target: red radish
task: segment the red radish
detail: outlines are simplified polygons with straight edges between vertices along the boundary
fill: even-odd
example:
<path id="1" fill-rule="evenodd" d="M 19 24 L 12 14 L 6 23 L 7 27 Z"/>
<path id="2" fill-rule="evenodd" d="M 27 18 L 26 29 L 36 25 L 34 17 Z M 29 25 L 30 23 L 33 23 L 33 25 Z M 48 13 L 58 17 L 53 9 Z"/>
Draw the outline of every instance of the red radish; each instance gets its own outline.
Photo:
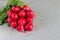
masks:
<path id="1" fill-rule="evenodd" d="M 25 26 L 21 25 L 17 27 L 17 30 L 21 32 L 24 32 L 24 27 Z"/>
<path id="2" fill-rule="evenodd" d="M 27 11 L 27 16 L 30 17 L 34 18 L 35 16 L 34 12 L 32 11 L 28 12 Z"/>
<path id="3" fill-rule="evenodd" d="M 11 14 L 11 18 L 15 20 L 18 19 L 18 15 L 16 13 L 12 13 L 14 14 Z"/>
<path id="4" fill-rule="evenodd" d="M 27 24 L 25 28 L 27 31 L 32 31 L 33 27 L 33 26 L 32 22 L 31 22 Z"/>
<path id="5" fill-rule="evenodd" d="M 13 6 L 12 8 L 13 12 L 17 12 L 21 10 L 20 7 L 21 6 Z"/>
<path id="6" fill-rule="evenodd" d="M 17 22 L 16 21 L 12 21 L 11 23 L 11 27 L 14 28 L 17 26 Z"/>
<path id="7" fill-rule="evenodd" d="M 32 22 L 33 20 L 33 18 L 32 17 L 28 17 L 27 20 L 27 22 Z"/>
<path id="8" fill-rule="evenodd" d="M 31 11 L 31 10 L 28 6 L 24 5 L 23 8 L 25 11 Z"/>
<path id="9" fill-rule="evenodd" d="M 12 28 L 16 28 L 17 30 L 21 32 L 28 31 L 32 31 L 33 29 L 33 25 L 32 21 L 33 23 L 33 19 L 35 16 L 34 11 L 30 9 L 31 8 L 26 5 L 25 4 L 22 8 L 19 6 L 13 6 L 12 9 L 7 11 L 8 17 L 7 22 L 8 20 L 8 22 L 11 26 Z"/>
<path id="10" fill-rule="evenodd" d="M 18 11 L 20 12 L 18 13 L 20 17 L 23 17 L 27 14 L 23 11 L 25 10 L 20 10 L 22 11 Z"/>
<path id="11" fill-rule="evenodd" d="M 18 25 L 25 25 L 26 23 L 26 19 L 24 18 L 20 18 L 18 21 Z"/>
<path id="12" fill-rule="evenodd" d="M 12 21 L 12 19 L 10 17 L 7 19 L 8 23 L 11 23 Z"/>
<path id="13" fill-rule="evenodd" d="M 7 12 L 8 16 L 11 16 L 12 12 L 13 11 L 9 10 Z"/>

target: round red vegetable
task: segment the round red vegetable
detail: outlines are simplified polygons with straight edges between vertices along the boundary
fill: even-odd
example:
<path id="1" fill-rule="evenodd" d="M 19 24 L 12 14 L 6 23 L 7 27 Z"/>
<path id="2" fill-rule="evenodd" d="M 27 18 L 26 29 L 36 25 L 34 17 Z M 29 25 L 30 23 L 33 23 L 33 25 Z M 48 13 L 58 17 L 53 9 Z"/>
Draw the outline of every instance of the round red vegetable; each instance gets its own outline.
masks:
<path id="1" fill-rule="evenodd" d="M 28 6 L 24 5 L 23 8 L 25 11 L 31 11 L 31 10 Z"/>
<path id="2" fill-rule="evenodd" d="M 28 17 L 27 20 L 27 22 L 32 22 L 33 20 L 33 18 L 32 17 Z"/>
<path id="3" fill-rule="evenodd" d="M 13 12 L 17 12 L 21 10 L 20 7 L 21 6 L 13 6 L 12 8 Z"/>
<path id="4" fill-rule="evenodd" d="M 7 12 L 8 16 L 11 16 L 12 12 L 12 10 L 8 10 Z"/>
<path id="5" fill-rule="evenodd" d="M 11 27 L 14 28 L 17 26 L 17 22 L 16 21 L 12 21 L 11 23 Z"/>
<path id="6" fill-rule="evenodd" d="M 35 16 L 34 11 L 30 9 L 31 8 L 26 5 L 25 4 L 22 8 L 19 6 L 13 6 L 12 9 L 7 11 L 8 17 L 7 22 L 8 20 L 8 22 L 11 26 L 12 28 L 16 28 L 17 30 L 21 32 L 28 31 L 32 31 L 33 29 L 33 19 Z"/>
<path id="7" fill-rule="evenodd" d="M 24 17 L 26 14 L 24 10 L 20 10 L 22 11 L 18 11 L 20 12 L 18 13 L 20 17 Z"/>
<path id="8" fill-rule="evenodd" d="M 17 30 L 21 32 L 24 32 L 24 27 L 25 26 L 21 25 L 17 27 Z"/>
<path id="9" fill-rule="evenodd" d="M 32 22 L 31 22 L 27 24 L 25 28 L 27 31 L 32 31 L 33 27 L 33 26 Z"/>
<path id="10" fill-rule="evenodd" d="M 18 19 L 18 15 L 16 13 L 12 13 L 14 14 L 11 14 L 11 18 L 15 20 Z"/>
<path id="11" fill-rule="evenodd" d="M 35 16 L 34 12 L 32 11 L 28 12 L 27 11 L 27 16 L 30 17 L 34 18 Z"/>
<path id="12" fill-rule="evenodd" d="M 26 23 L 26 19 L 24 18 L 20 18 L 18 21 L 18 25 L 25 25 Z"/>
<path id="13" fill-rule="evenodd" d="M 10 17 L 7 19 L 8 23 L 11 23 L 12 21 L 12 19 Z"/>

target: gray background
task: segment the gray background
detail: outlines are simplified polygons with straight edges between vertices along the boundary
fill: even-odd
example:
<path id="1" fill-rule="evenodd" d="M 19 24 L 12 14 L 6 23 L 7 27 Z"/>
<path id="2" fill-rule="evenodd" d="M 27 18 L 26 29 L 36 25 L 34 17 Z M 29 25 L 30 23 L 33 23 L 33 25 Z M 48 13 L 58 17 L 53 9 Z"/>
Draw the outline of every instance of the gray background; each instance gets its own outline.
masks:
<path id="1" fill-rule="evenodd" d="M 33 32 L 29 33 L 24 33 L 26 34 L 22 33 L 21 33 L 15 30 L 16 29 L 12 30 L 11 28 L 7 27 L 7 25 L 5 24 L 2 26 L 0 26 L 0 40 L 60 40 L 60 0 L 30 0 L 31 8 L 33 8 L 33 10 L 34 10 L 36 15 L 39 15 L 35 17 L 34 22 L 34 28 Z M 0 0 L 0 8 L 2 8 L 5 4 L 6 6 L 7 1 L 8 0 Z M 27 0 L 23 0 L 26 2 L 27 2 Z"/>

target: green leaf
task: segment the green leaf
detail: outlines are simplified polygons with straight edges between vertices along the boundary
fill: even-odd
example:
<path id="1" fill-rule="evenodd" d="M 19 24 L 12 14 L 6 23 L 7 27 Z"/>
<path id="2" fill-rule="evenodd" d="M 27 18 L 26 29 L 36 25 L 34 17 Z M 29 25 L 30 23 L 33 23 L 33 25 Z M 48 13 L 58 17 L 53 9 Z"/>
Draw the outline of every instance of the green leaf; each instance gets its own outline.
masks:
<path id="1" fill-rule="evenodd" d="M 6 20 L 7 14 L 6 12 L 4 13 L 0 16 L 0 25 Z"/>
<path id="2" fill-rule="evenodd" d="M 6 5 L 10 5 L 14 6 L 20 1 L 22 0 L 8 0 L 8 4 Z"/>
<path id="3" fill-rule="evenodd" d="M 23 7 L 21 6 L 25 5 L 25 3 L 21 1 L 20 0 L 17 4 L 17 5 Z"/>
<path id="4" fill-rule="evenodd" d="M 10 27 L 10 25 L 11 24 L 7 23 L 7 26 Z"/>

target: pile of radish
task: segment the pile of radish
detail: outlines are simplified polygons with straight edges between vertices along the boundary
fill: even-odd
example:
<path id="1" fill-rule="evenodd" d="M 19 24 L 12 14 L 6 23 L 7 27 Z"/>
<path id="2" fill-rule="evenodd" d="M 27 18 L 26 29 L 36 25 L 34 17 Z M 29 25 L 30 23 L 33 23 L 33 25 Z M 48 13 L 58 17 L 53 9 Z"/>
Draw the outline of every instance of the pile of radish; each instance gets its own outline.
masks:
<path id="1" fill-rule="evenodd" d="M 7 20 L 9 24 L 10 24 L 12 28 L 16 28 L 18 31 L 23 32 L 28 31 L 32 31 L 33 29 L 33 19 L 35 16 L 33 9 L 32 11 L 31 8 L 25 5 L 22 7 L 18 6 L 14 6 L 9 10 L 7 12 L 8 15 L 8 19 Z"/>

